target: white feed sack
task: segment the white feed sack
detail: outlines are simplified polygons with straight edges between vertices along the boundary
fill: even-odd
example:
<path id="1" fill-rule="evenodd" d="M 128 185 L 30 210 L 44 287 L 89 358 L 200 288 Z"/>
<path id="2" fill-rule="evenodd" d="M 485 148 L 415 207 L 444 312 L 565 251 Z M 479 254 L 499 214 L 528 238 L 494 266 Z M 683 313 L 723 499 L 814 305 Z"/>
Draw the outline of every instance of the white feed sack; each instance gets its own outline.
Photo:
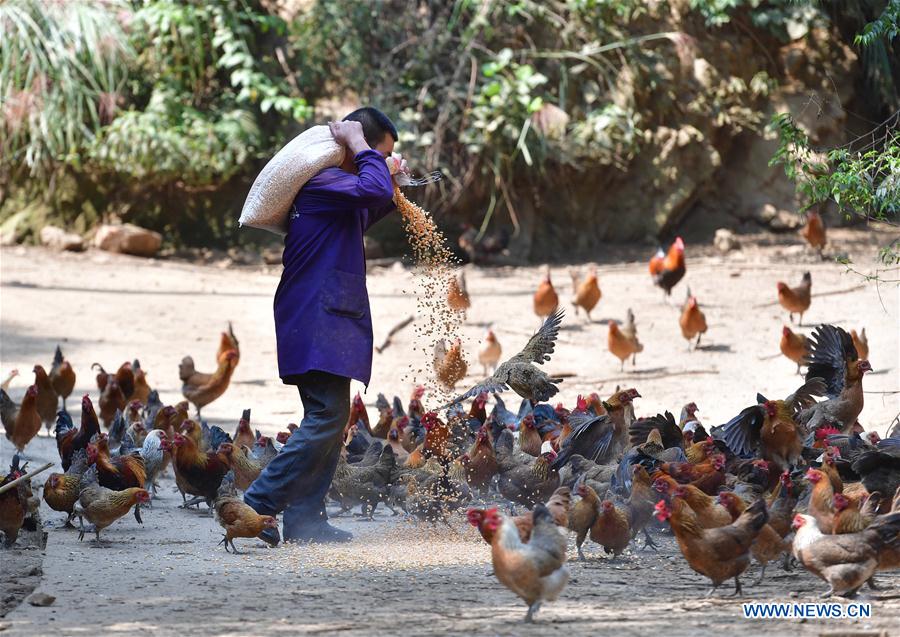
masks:
<path id="1" fill-rule="evenodd" d="M 265 166 L 255 180 L 248 194 L 239 219 L 239 226 L 250 226 L 282 235 L 287 234 L 289 213 L 294 199 L 303 185 L 320 171 L 331 166 L 338 166 L 343 160 L 344 148 L 336 142 L 327 126 L 313 126 L 297 136 L 280 150 Z"/>

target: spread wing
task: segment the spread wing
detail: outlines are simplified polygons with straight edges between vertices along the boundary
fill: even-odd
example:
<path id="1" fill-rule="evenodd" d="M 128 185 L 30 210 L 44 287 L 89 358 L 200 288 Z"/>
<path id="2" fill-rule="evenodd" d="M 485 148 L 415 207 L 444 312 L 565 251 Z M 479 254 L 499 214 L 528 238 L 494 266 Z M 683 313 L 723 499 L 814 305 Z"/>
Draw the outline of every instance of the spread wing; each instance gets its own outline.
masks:
<path id="1" fill-rule="evenodd" d="M 815 396 L 824 396 L 827 390 L 825 382 L 822 378 L 812 377 L 808 377 L 805 383 L 785 399 L 787 406 L 793 410 L 795 414 L 801 410 L 816 404 Z"/>
<path id="2" fill-rule="evenodd" d="M 683 447 L 683 435 L 674 418 L 673 414 L 667 411 L 652 417 L 636 419 L 629 428 L 630 443 L 636 446 L 646 441 L 649 434 L 653 429 L 659 430 L 664 448 Z"/>
<path id="3" fill-rule="evenodd" d="M 550 355 L 554 352 L 555 342 L 557 338 L 564 313 L 563 309 L 557 309 L 554 313 L 547 317 L 539 330 L 534 334 L 520 353 L 513 357 L 510 362 L 530 362 L 541 364 L 550 360 Z"/>
<path id="4" fill-rule="evenodd" d="M 765 418 L 765 410 L 759 405 L 753 405 L 743 410 L 730 421 L 714 431 L 714 436 L 723 441 L 733 453 L 742 456 L 747 456 L 754 450 L 759 441 L 760 431 Z"/>
<path id="5" fill-rule="evenodd" d="M 466 392 L 440 408 L 442 410 L 459 403 L 467 399 L 475 397 L 483 392 L 494 393 L 499 393 L 509 389 L 508 385 L 497 377 L 502 370 L 499 367 L 497 373 L 473 387 Z M 507 375 L 503 373 L 503 379 Z"/>
<path id="6" fill-rule="evenodd" d="M 858 354 L 853 344 L 851 336 L 841 328 L 826 324 L 818 325 L 808 340 L 808 353 L 804 361 L 807 366 L 807 379 L 820 378 L 825 382 L 827 394 L 830 398 L 838 396 L 844 387 L 847 362 L 858 361 Z"/>

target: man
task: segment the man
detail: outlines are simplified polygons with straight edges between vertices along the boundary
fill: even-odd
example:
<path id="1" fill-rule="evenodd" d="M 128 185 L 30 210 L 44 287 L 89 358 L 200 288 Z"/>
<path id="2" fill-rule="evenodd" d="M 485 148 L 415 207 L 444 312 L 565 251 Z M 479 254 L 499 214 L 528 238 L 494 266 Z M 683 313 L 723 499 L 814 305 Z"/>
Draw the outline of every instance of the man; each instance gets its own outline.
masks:
<path id="1" fill-rule="evenodd" d="M 365 275 L 364 232 L 394 209 L 392 179 L 385 160 L 392 153 L 398 132 L 390 119 L 376 108 L 366 107 L 347 115 L 342 122 L 328 124 L 336 140 L 346 148 L 343 164 L 321 171 L 301 188 L 292 206 L 283 256 L 283 272 L 274 300 L 279 372 L 284 384 L 297 385 L 304 410 L 302 424 L 245 493 L 244 501 L 261 514 L 273 516 L 283 510 L 284 541 L 347 542 L 353 536 L 328 524 L 324 501 L 335 472 L 350 411 L 350 379 L 368 384 L 371 372 L 373 338 Z M 280 541 L 277 528 L 267 530 L 259 537 L 274 546 Z"/>

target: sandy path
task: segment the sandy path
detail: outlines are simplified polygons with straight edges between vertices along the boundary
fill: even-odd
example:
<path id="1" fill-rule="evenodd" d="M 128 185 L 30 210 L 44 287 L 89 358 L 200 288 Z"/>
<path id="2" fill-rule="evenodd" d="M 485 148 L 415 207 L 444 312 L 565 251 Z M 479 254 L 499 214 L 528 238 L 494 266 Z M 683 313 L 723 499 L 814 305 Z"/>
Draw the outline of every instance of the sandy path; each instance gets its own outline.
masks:
<path id="1" fill-rule="evenodd" d="M 757 634 L 764 624 L 741 619 L 739 602 L 728 599 L 703 600 L 707 582 L 689 570 L 667 537 L 661 554 L 637 553 L 616 564 L 600 558 L 597 546 L 588 550 L 594 561 L 572 565 L 574 579 L 560 602 L 544 607 L 534 628 L 520 624 L 525 607 L 491 577 L 488 550 L 460 518 L 453 530 L 434 530 L 385 517 L 372 524 L 343 518 L 338 523 L 357 534 L 350 547 L 265 549 L 254 541 L 239 544 L 248 555 L 228 556 L 218 547 L 219 529 L 209 516 L 175 509 L 179 499 L 168 479 L 157 507 L 146 513 L 142 529 L 130 516 L 109 529 L 105 548 L 78 542 L 75 532 L 58 529 L 60 514 L 42 511 L 52 524 L 39 589 L 58 597 L 53 607 L 20 606 L 4 619 L 11 634 L 73 634 L 97 628 L 126 635 L 136 632 L 256 635 L 280 632 L 425 635 L 470 632 L 501 635 L 578 634 L 614 629 L 625 636 L 663 630 L 670 634 L 696 634 L 698 629 Z M 249 268 L 220 269 L 99 254 L 61 256 L 38 249 L 0 250 L 0 373 L 17 366 L 23 374 L 10 393 L 19 400 L 36 361 L 48 364 L 58 341 L 80 374 L 77 391 L 97 395 L 89 365 L 96 360 L 110 368 L 137 355 L 166 403 L 179 398 L 176 368 L 181 355 L 192 354 L 202 368 L 213 358 L 219 331 L 230 318 L 241 341 L 242 357 L 230 390 L 203 415 L 232 429 L 242 408 L 252 406 L 254 425 L 271 433 L 300 418 L 293 389 L 281 385 L 275 373 L 271 298 L 278 276 Z M 710 325 L 706 348 L 688 355 L 677 327 L 678 311 L 661 303 L 659 292 L 649 284 L 641 251 L 621 253 L 625 261 L 599 268 L 604 296 L 594 318 L 623 318 L 627 307 L 634 309 L 645 350 L 634 372 L 619 373 L 618 362 L 605 349 L 606 326 L 570 317 L 549 370 L 574 374 L 563 383 L 562 399 L 570 404 L 579 392 L 611 393 L 617 384 L 635 385 L 642 393 L 637 414 L 679 409 L 686 400 L 696 400 L 705 423 L 720 423 L 751 402 L 757 390 L 776 397 L 789 393 L 800 382 L 791 363 L 776 354 L 784 315 L 774 301 L 774 280 L 798 281 L 803 270 L 812 270 L 815 293 L 840 292 L 815 299 L 806 322 L 832 321 L 847 327 L 866 324 L 876 373 L 866 378 L 867 392 L 900 390 L 897 288 L 865 286 L 834 263 L 821 263 L 787 246 L 755 246 L 724 258 L 690 247 L 687 281 L 706 311 Z M 466 329 L 470 352 L 490 321 L 509 354 L 537 327 L 530 300 L 539 269 L 472 270 L 467 277 L 474 304 Z M 865 598 L 874 604 L 872 621 L 767 621 L 765 629 L 776 634 L 813 634 L 838 629 L 869 630 L 895 628 L 900 617 L 900 575 L 882 575 L 886 590 Z M 369 274 L 376 340 L 415 307 L 400 291 L 409 286 L 409 272 L 382 267 Z M 408 395 L 412 329 L 405 331 L 376 363 L 366 402 L 372 404 L 378 391 Z M 806 573 L 787 574 L 775 568 L 762 586 L 746 590 L 751 599 L 810 601 L 824 586 Z M 900 408 L 900 394 L 869 394 L 861 422 L 882 432 Z M 870 269 L 878 239 L 858 232 L 833 233 L 862 269 Z M 52 441 L 43 439 L 28 448 L 33 461 L 57 459 Z M 571 294 L 566 268 L 554 268 L 554 279 L 563 299 Z M 0 438 L 0 463 L 9 461 L 10 445 Z"/>

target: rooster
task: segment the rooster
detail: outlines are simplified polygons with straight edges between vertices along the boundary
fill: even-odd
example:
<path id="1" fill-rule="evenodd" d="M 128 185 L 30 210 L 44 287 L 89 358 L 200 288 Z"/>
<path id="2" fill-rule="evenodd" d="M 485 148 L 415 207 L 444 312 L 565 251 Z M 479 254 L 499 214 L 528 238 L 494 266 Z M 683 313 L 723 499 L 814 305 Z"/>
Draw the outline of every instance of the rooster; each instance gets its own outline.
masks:
<path id="1" fill-rule="evenodd" d="M 862 385 L 863 375 L 872 369 L 868 360 L 860 360 L 850 335 L 842 329 L 831 325 L 824 324 L 817 327 L 810 338 L 810 352 L 807 359 L 807 378 L 822 378 L 825 382 L 828 400 L 811 405 L 800 413 L 799 420 L 810 431 L 831 423 L 839 423 L 843 433 L 849 433 L 863 408 L 864 396 Z"/>
<path id="2" fill-rule="evenodd" d="M 811 276 L 810 272 L 806 272 L 803 276 L 800 284 L 792 288 L 782 281 L 777 282 L 778 299 L 783 308 L 789 312 L 789 317 L 792 324 L 794 322 L 794 313 L 799 313 L 799 317 L 798 326 L 802 326 L 803 315 L 809 308 L 811 304 Z"/>
<path id="3" fill-rule="evenodd" d="M 196 496 L 193 501 L 184 503 L 181 508 L 185 508 L 204 499 L 210 507 L 215 499 L 223 477 L 228 472 L 228 466 L 218 458 L 215 451 L 201 452 L 192 438 L 176 433 L 174 437 L 173 467 L 174 467 L 176 484 L 186 501 L 185 494 Z"/>
<path id="4" fill-rule="evenodd" d="M 139 454 L 111 457 L 107 435 L 100 433 L 95 441 L 87 446 L 88 463 L 95 466 L 97 471 L 99 484 L 103 487 L 118 491 L 133 487 L 144 488 L 146 481 L 146 472 L 143 459 Z"/>
<path id="5" fill-rule="evenodd" d="M 4 390 L 0 389 L 0 421 L 4 426 L 6 438 L 14 445 L 18 452 L 21 454 L 30 441 L 39 433 L 41 426 L 41 417 L 37 409 L 38 388 L 34 385 L 30 385 L 26 391 L 21 404 L 17 406 Z"/>
<path id="6" fill-rule="evenodd" d="M 218 364 L 216 371 L 212 374 L 208 381 L 198 385 L 192 384 L 190 379 L 182 384 L 182 395 L 195 406 L 199 417 L 201 413 L 201 409 L 221 396 L 227 389 L 239 359 L 238 353 L 233 350 L 226 353 Z"/>
<path id="7" fill-rule="evenodd" d="M 676 237 L 666 254 L 661 247 L 649 262 L 649 270 L 654 283 L 664 291 L 666 298 L 670 297 L 671 291 L 684 276 L 686 272 L 686 266 L 684 253 L 685 249 L 684 243 L 681 237 Z"/>
<path id="8" fill-rule="evenodd" d="M 63 405 L 64 410 L 66 400 L 73 390 L 76 382 L 76 375 L 70 363 L 65 359 L 59 346 L 57 346 L 49 374 L 52 386 L 57 395 L 62 397 Z"/>
<path id="9" fill-rule="evenodd" d="M 566 543 L 565 531 L 557 527 L 549 510 L 543 505 L 537 505 L 533 512 L 534 527 L 529 541 L 525 543 L 521 539 L 516 525 L 507 518 L 501 518 L 495 510 L 490 510 L 485 525 L 494 535 L 491 550 L 494 572 L 500 582 L 522 599 L 528 606 L 525 622 L 532 622 L 534 615 L 544 601 L 556 601 L 568 581 L 569 572 L 566 566 Z"/>
<path id="10" fill-rule="evenodd" d="M 60 456 L 62 466 L 64 471 L 68 470 L 75 454 L 80 450 L 85 450 L 93 436 L 100 433 L 100 424 L 89 396 L 85 395 L 82 400 L 82 406 L 80 427 L 76 430 L 69 414 L 65 411 L 59 411 L 55 431 L 58 452 Z"/>

